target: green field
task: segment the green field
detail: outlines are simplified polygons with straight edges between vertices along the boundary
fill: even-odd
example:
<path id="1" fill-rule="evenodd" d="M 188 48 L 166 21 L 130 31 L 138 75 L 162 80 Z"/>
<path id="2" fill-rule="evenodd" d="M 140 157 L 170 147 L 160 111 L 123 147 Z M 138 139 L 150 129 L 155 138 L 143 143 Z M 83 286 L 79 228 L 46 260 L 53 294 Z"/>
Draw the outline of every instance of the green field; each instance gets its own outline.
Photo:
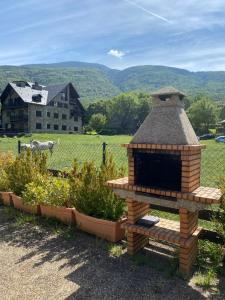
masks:
<path id="1" fill-rule="evenodd" d="M 12 151 L 15 155 L 18 151 L 18 139 L 23 143 L 29 143 L 31 139 L 42 141 L 49 141 L 47 140 L 55 141 L 54 151 L 52 157 L 49 153 L 48 160 L 49 168 L 58 169 L 67 168 L 71 166 L 72 161 L 76 158 L 79 162 L 83 162 L 87 160 L 93 160 L 98 166 L 102 161 L 102 146 L 103 142 L 107 143 L 107 148 L 113 155 L 118 165 L 126 165 L 126 150 L 120 146 L 122 143 L 126 143 L 130 141 L 131 136 L 110 136 L 88 135 L 80 135 L 58 134 L 33 134 L 32 137 L 24 138 L 0 138 L 0 151 Z"/>
<path id="2" fill-rule="evenodd" d="M 113 155 L 117 165 L 127 167 L 127 163 L 126 150 L 120 146 L 122 143 L 126 143 L 131 140 L 131 136 L 120 135 L 114 136 L 95 136 L 87 135 L 39 134 L 35 134 L 31 137 L 25 138 L 0 138 L 0 151 L 10 151 L 16 154 L 18 147 L 18 140 L 28 144 L 31 138 L 43 141 L 51 140 L 56 142 L 53 155 L 49 155 L 48 160 L 49 168 L 56 169 L 69 168 L 74 158 L 76 158 L 81 163 L 87 160 L 93 160 L 98 165 L 100 165 L 102 158 L 102 143 L 107 142 L 107 148 Z M 212 140 L 203 142 L 208 146 L 204 151 L 203 149 L 202 161 L 201 184 L 209 186 L 218 186 L 219 178 L 223 174 L 225 165 L 225 144 L 219 144 Z"/>

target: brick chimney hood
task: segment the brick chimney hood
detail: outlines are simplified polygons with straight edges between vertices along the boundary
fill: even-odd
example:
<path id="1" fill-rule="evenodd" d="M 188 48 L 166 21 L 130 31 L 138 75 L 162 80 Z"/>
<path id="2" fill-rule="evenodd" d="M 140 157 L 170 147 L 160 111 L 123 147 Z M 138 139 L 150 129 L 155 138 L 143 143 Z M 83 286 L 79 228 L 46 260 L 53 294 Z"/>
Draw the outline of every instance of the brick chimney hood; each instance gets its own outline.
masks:
<path id="1" fill-rule="evenodd" d="M 146 144 L 169 145 L 199 145 L 198 139 L 186 114 L 184 107 L 183 98 L 186 95 L 172 87 L 163 88 L 158 91 L 151 94 L 153 102 L 153 108 L 149 115 L 146 118 L 132 139 L 131 144 Z"/>

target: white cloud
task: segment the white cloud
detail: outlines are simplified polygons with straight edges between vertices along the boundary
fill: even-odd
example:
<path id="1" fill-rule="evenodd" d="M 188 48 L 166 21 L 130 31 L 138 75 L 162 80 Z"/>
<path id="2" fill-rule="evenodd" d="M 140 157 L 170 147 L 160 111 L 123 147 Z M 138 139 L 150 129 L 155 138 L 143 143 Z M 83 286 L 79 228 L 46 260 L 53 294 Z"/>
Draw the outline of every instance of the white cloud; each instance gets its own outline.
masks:
<path id="1" fill-rule="evenodd" d="M 107 54 L 110 55 L 111 55 L 118 58 L 123 58 L 121 57 L 125 56 L 126 53 L 122 51 L 116 49 L 113 49 L 109 50 Z"/>

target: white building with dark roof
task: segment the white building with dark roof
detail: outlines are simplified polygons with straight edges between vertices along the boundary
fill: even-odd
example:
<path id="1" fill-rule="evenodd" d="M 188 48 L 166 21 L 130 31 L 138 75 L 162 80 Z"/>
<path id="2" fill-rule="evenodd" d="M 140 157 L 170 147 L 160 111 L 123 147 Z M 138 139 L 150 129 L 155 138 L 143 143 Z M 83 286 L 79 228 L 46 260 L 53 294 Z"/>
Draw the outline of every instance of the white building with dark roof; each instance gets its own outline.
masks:
<path id="1" fill-rule="evenodd" d="M 12 134 L 27 132 L 31 133 L 36 132 L 73 133 L 82 133 L 84 109 L 79 99 L 79 95 L 74 87 L 71 83 L 51 86 L 46 86 L 35 83 L 24 81 L 16 81 L 8 83 L 0 98 L 2 106 L 1 109 L 2 126 L 3 132 Z"/>

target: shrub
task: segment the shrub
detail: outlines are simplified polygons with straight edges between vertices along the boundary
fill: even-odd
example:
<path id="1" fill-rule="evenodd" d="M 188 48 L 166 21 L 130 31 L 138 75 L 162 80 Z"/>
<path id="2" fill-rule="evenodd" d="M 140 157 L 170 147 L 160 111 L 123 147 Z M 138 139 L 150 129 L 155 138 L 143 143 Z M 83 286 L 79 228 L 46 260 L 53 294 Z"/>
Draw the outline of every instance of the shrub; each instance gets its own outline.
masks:
<path id="1" fill-rule="evenodd" d="M 48 181 L 46 186 L 47 192 L 47 196 L 44 201 L 43 204 L 55 206 L 68 206 L 69 194 L 70 187 L 67 179 L 60 178 L 50 177 Z"/>
<path id="2" fill-rule="evenodd" d="M 201 269 L 212 270 L 215 272 L 218 270 L 221 264 L 223 257 L 221 249 L 221 246 L 205 240 L 206 241 L 199 241 L 199 249 L 197 259 L 197 264 Z"/>
<path id="3" fill-rule="evenodd" d="M 225 248 L 225 177 L 223 176 L 220 180 L 220 188 L 223 196 L 222 197 L 220 204 L 218 208 L 215 212 L 213 217 L 213 221 L 215 229 L 220 236 L 222 237 L 224 246 Z"/>
<path id="4" fill-rule="evenodd" d="M 34 180 L 34 181 L 27 184 L 26 185 L 25 189 L 22 193 L 23 202 L 26 204 L 33 205 L 31 206 L 38 205 L 44 203 L 45 199 L 46 199 L 48 190 L 47 188 L 48 184 L 47 183 L 48 177 L 40 174 L 38 174 Z"/>
<path id="5" fill-rule="evenodd" d="M 69 184 L 67 180 L 61 178 L 57 178 L 50 176 L 42 175 L 38 175 L 34 181 L 27 184 L 25 190 L 22 194 L 23 199 L 24 203 L 32 205 L 36 205 L 43 204 L 53 206 L 67 206 L 68 202 L 69 194 Z"/>
<path id="6" fill-rule="evenodd" d="M 35 180 L 39 174 L 47 174 L 47 169 L 46 165 L 47 157 L 45 154 L 38 152 L 32 152 L 31 150 L 27 150 L 18 155 L 8 169 L 7 173 L 8 175 L 11 190 L 20 196 L 25 189 L 25 186 L 29 183 Z"/>
<path id="7" fill-rule="evenodd" d="M 121 169 L 117 170 L 111 156 L 107 156 L 106 163 L 99 168 L 97 168 L 93 162 L 85 162 L 81 168 L 79 168 L 77 161 L 75 161 L 69 177 L 70 187 L 70 199 L 71 203 L 78 211 L 87 215 L 102 219 L 110 220 L 115 221 L 121 218 L 124 213 L 125 206 L 124 201 L 115 195 L 106 185 L 106 180 L 113 179 L 124 176 L 124 170 Z"/>
<path id="8" fill-rule="evenodd" d="M 97 132 L 98 133 L 100 133 L 106 124 L 107 119 L 106 116 L 100 113 L 96 113 L 98 114 L 93 114 L 90 119 L 89 124 L 89 128 Z"/>
<path id="9" fill-rule="evenodd" d="M 214 226 L 216 230 L 217 233 L 222 237 L 224 245 L 225 247 L 225 197 L 223 196 L 222 200 L 218 209 L 215 213 L 213 218 Z"/>
<path id="10" fill-rule="evenodd" d="M 12 154 L 8 153 L 0 153 L 0 191 L 10 191 L 10 184 L 8 176 L 8 171 L 9 167 L 13 164 L 13 158 Z"/>

